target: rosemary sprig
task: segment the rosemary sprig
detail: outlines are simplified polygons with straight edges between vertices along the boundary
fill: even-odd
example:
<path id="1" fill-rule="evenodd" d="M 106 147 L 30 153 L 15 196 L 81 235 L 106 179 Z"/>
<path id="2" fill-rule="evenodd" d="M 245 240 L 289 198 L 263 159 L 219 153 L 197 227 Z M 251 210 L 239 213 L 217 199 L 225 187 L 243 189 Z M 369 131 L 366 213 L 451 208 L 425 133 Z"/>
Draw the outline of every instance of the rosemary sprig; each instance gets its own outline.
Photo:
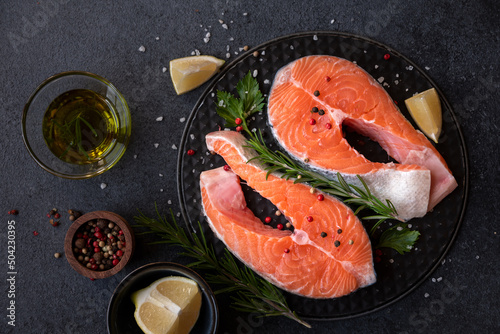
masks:
<path id="1" fill-rule="evenodd" d="M 234 308 L 239 311 L 260 313 L 264 316 L 284 316 L 297 322 L 309 328 L 311 327 L 308 323 L 299 318 L 295 312 L 291 310 L 280 290 L 260 276 L 256 276 L 252 270 L 245 266 L 240 266 L 230 252 L 226 248 L 223 255 L 218 258 L 212 246 L 207 243 L 203 233 L 199 233 L 201 237 L 194 233 L 187 234 L 185 230 L 178 225 L 171 210 L 171 222 L 159 213 L 155 204 L 157 218 L 150 218 L 141 213 L 134 218 L 138 226 L 148 228 L 147 233 L 154 233 L 162 239 L 152 243 L 163 243 L 183 247 L 182 255 L 192 258 L 194 261 L 187 266 L 212 271 L 205 277 L 208 283 L 225 286 L 215 293 L 230 292 L 237 292 L 232 296 Z M 200 231 L 202 231 L 200 223 L 199 225 Z"/>
<path id="2" fill-rule="evenodd" d="M 64 134 L 68 139 L 69 144 L 59 158 L 63 158 L 69 151 L 71 147 L 76 147 L 80 153 L 84 155 L 88 161 L 90 158 L 87 152 L 84 148 L 82 144 L 82 139 L 81 122 L 83 122 L 91 131 L 96 138 L 98 135 L 94 127 L 79 114 L 79 115 L 69 122 L 62 125 L 54 119 L 51 120 L 53 125 L 57 126 Z M 74 131 L 72 131 L 72 127 L 74 127 Z"/>
<path id="3" fill-rule="evenodd" d="M 396 209 L 389 199 L 385 204 L 370 192 L 369 188 L 361 177 L 357 175 L 358 179 L 363 187 L 361 188 L 355 185 L 347 183 L 340 173 L 336 173 L 337 181 L 329 179 L 318 173 L 303 168 L 285 154 L 280 151 L 272 151 L 266 145 L 259 130 L 259 135 L 252 133 L 249 134 L 251 139 L 247 139 L 248 147 L 252 148 L 259 154 L 253 160 L 257 160 L 265 165 L 264 167 L 268 174 L 275 172 L 281 173 L 281 177 L 286 179 L 295 178 L 294 183 L 307 183 L 313 187 L 321 190 L 326 193 L 342 198 L 345 203 L 358 206 L 355 212 L 356 216 L 362 210 L 366 208 L 376 211 L 377 215 L 366 216 L 362 219 L 378 219 L 377 223 L 372 227 L 371 234 L 384 221 L 388 219 L 398 219 Z"/>

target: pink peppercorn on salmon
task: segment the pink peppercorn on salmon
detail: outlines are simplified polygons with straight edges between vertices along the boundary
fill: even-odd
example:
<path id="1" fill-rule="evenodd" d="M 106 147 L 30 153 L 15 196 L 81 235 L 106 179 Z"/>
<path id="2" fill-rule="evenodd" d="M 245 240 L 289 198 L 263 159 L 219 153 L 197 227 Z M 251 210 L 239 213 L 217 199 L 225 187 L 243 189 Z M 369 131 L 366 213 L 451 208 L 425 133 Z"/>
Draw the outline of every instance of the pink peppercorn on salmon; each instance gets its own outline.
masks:
<path id="1" fill-rule="evenodd" d="M 306 161 L 309 166 L 326 174 L 334 175 L 339 171 L 348 183 L 359 184 L 355 174 L 360 175 L 368 185 L 373 194 L 382 200 L 389 199 L 395 206 L 401 219 L 406 220 L 423 216 L 445 197 L 456 188 L 457 183 L 442 157 L 422 133 L 414 129 L 401 113 L 383 87 L 361 68 L 350 61 L 332 56 L 307 56 L 290 63 L 277 72 L 270 93 L 268 105 L 269 122 L 272 127 L 274 136 L 283 148 L 292 156 L 299 160 Z M 359 133 L 377 141 L 384 150 L 399 163 L 381 163 L 371 162 L 349 145 L 342 132 L 343 123 Z"/>
<path id="2" fill-rule="evenodd" d="M 266 173 L 260 164 L 254 161 L 248 162 L 257 153 L 245 146 L 245 139 L 240 133 L 232 131 L 220 131 L 207 134 L 206 139 L 208 148 L 222 156 L 231 169 L 219 168 L 202 172 L 200 178 L 203 208 L 209 224 L 216 236 L 223 241 L 229 250 L 250 268 L 275 285 L 289 292 L 312 298 L 331 298 L 343 296 L 376 281 L 370 240 L 364 228 L 358 219 L 348 207 L 333 197 L 317 192 L 313 193 L 308 185 L 294 183 L 271 173 L 266 180 Z M 247 206 L 240 184 L 240 176 L 249 186 L 276 205 L 294 227 L 294 231 L 276 229 L 262 223 Z"/>

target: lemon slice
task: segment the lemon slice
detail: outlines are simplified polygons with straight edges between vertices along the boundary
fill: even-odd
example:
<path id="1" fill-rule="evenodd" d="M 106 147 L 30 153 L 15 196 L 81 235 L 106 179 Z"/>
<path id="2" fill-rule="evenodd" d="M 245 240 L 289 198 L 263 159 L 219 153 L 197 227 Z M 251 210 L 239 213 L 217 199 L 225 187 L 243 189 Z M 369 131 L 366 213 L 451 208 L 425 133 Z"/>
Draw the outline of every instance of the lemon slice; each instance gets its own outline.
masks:
<path id="1" fill-rule="evenodd" d="M 171 276 L 154 281 L 151 285 L 132 294 L 131 298 L 136 307 L 134 314 L 137 323 L 144 333 L 149 334 L 185 334 L 189 333 L 196 322 L 198 318 L 201 305 L 201 294 L 199 289 L 197 283 L 190 279 L 183 277 Z"/>
<path id="2" fill-rule="evenodd" d="M 405 103 L 412 117 L 422 132 L 432 140 L 437 143 L 441 132 L 442 124 L 442 111 L 439 97 L 435 89 L 432 88 L 411 97 L 405 100 Z"/>
<path id="3" fill-rule="evenodd" d="M 210 79 L 220 68 L 225 62 L 225 61 L 212 56 L 200 55 L 202 56 L 193 56 L 175 59 L 170 61 L 169 65 L 171 78 L 176 92 L 179 96 L 180 95 L 198 87 Z"/>

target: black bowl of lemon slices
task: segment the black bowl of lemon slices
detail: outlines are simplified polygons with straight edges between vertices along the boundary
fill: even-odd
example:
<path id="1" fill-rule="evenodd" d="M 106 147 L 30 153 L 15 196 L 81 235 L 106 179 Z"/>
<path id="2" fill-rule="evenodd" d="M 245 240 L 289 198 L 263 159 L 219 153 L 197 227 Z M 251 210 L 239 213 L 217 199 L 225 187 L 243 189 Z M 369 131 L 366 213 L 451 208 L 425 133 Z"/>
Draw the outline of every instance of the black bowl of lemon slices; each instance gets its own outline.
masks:
<path id="1" fill-rule="evenodd" d="M 191 269 L 176 263 L 163 262 L 149 264 L 138 268 L 123 279 L 114 291 L 107 310 L 107 328 L 109 334 L 137 334 L 159 331 L 176 333 L 178 332 L 208 334 L 216 333 L 219 319 L 218 308 L 214 294 L 208 285 L 201 276 Z"/>

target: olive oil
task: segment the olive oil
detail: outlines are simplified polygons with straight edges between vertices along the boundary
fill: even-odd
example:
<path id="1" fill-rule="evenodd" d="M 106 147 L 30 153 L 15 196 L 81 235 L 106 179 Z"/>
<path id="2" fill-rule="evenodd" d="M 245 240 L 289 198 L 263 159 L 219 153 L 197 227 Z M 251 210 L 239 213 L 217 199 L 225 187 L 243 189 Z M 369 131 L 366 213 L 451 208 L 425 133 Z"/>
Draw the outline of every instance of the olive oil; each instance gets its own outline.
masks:
<path id="1" fill-rule="evenodd" d="M 99 94 L 87 89 L 77 89 L 63 93 L 51 102 L 45 113 L 43 120 L 43 135 L 46 143 L 52 153 L 65 162 L 76 164 L 87 164 L 94 163 L 102 159 L 113 147 L 116 141 L 118 128 L 117 119 L 113 117 L 114 111 L 113 106 Z"/>

